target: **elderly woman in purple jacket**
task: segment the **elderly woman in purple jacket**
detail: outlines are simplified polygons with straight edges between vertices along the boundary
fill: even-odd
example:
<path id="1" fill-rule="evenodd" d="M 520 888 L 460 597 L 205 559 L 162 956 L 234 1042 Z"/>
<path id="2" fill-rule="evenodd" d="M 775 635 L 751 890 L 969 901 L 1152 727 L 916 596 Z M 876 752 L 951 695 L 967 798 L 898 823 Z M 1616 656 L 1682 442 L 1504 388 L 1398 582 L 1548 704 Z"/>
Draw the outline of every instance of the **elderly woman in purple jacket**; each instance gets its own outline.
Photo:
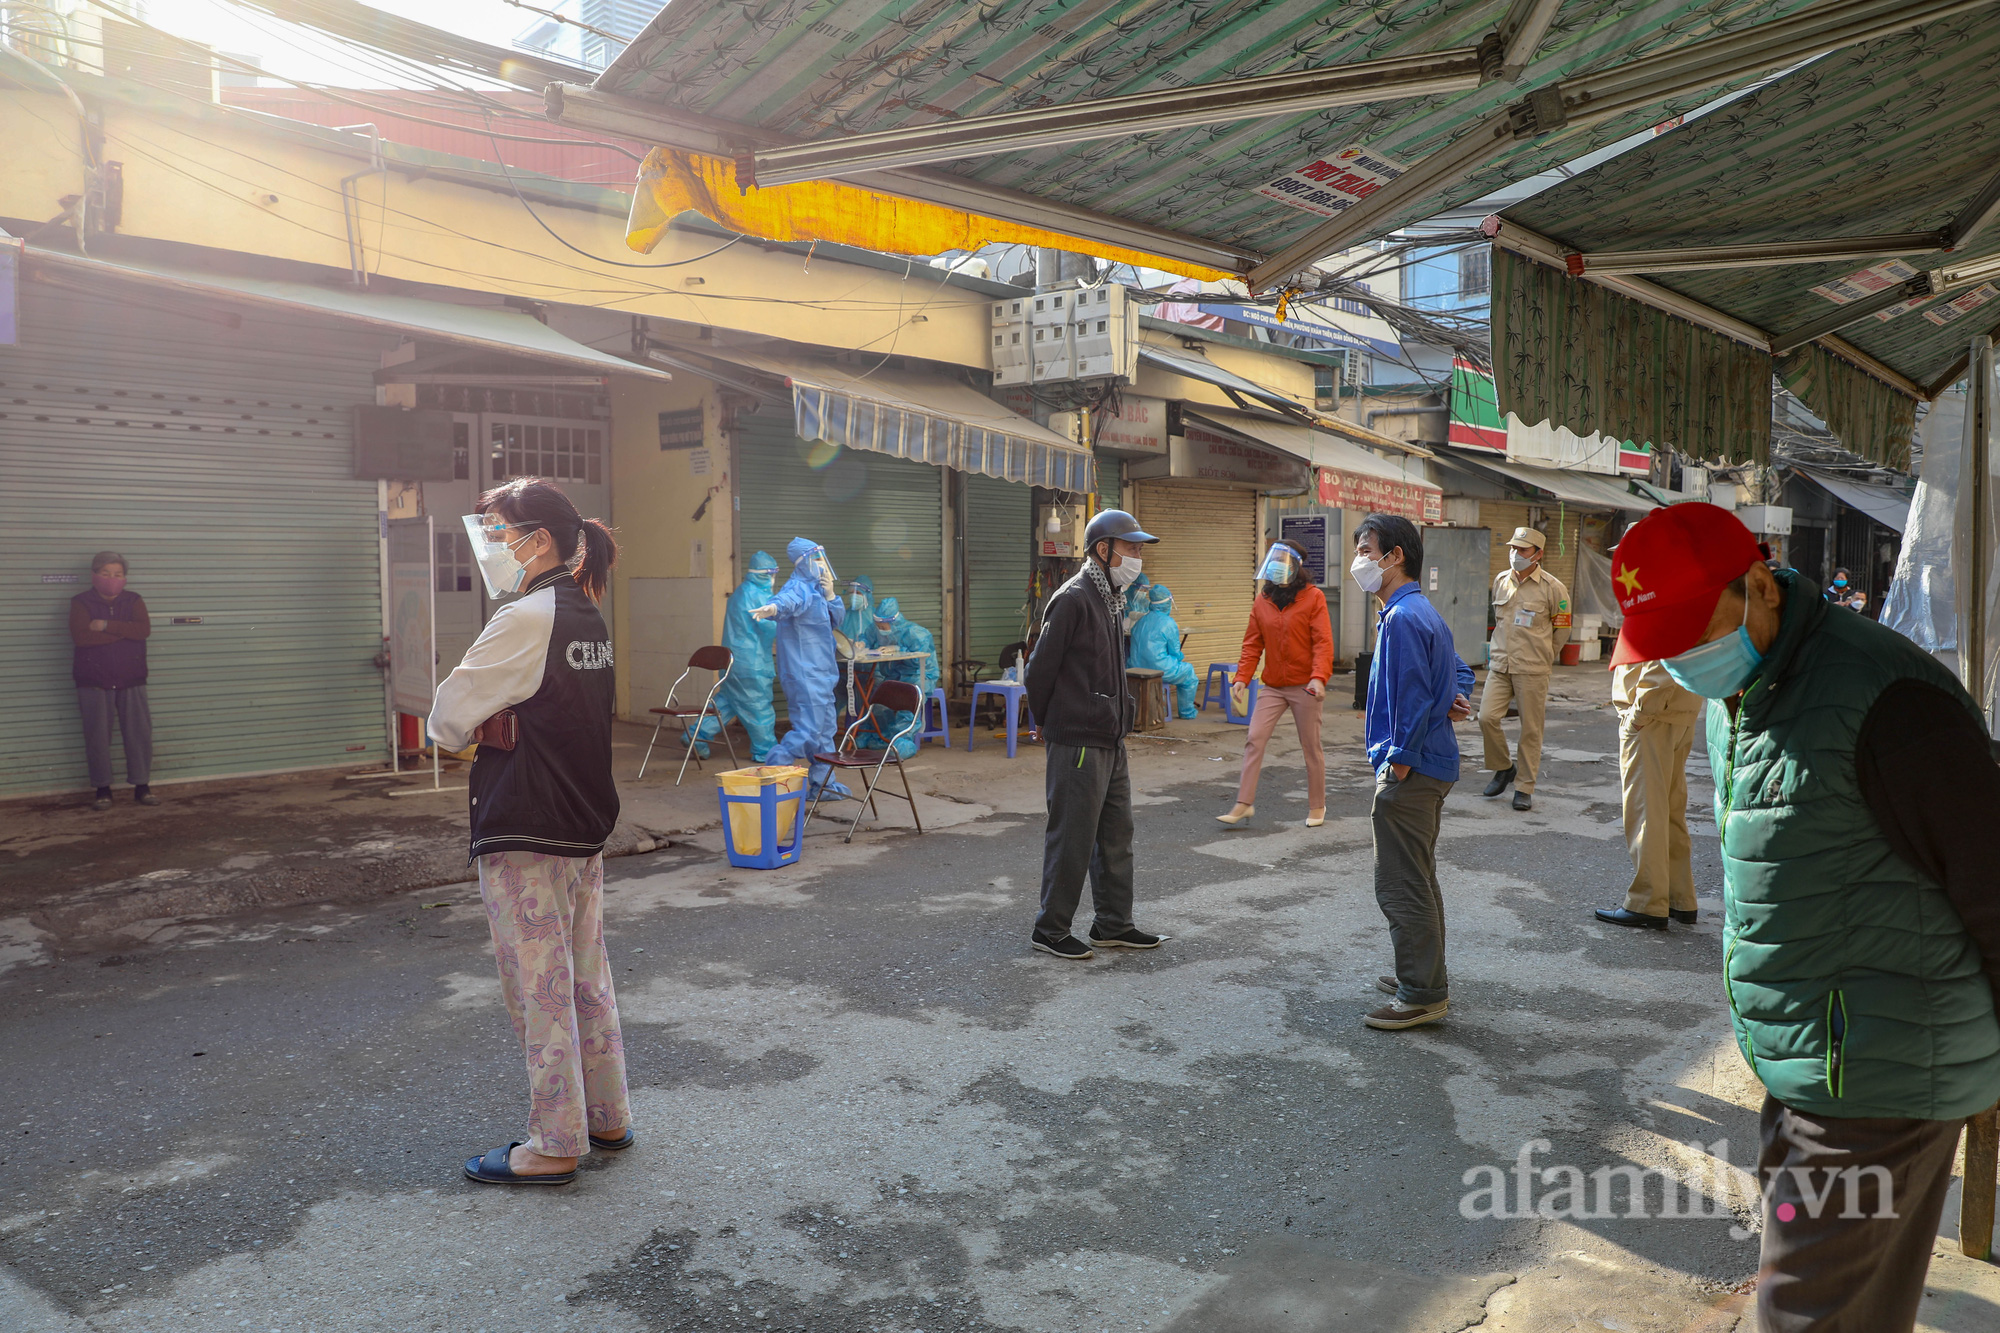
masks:
<path id="1" fill-rule="evenodd" d="M 92 558 L 92 589 L 70 599 L 69 628 L 74 647 L 73 668 L 84 732 L 89 778 L 95 790 L 94 809 L 101 811 L 111 809 L 113 772 L 110 748 L 112 722 L 115 717 L 123 744 L 127 780 L 133 784 L 135 800 L 142 805 L 158 805 L 149 787 L 152 754 L 151 721 L 146 689 L 147 673 L 146 641 L 151 631 L 148 613 L 141 595 L 126 588 L 127 562 L 117 551 L 102 551 Z"/>

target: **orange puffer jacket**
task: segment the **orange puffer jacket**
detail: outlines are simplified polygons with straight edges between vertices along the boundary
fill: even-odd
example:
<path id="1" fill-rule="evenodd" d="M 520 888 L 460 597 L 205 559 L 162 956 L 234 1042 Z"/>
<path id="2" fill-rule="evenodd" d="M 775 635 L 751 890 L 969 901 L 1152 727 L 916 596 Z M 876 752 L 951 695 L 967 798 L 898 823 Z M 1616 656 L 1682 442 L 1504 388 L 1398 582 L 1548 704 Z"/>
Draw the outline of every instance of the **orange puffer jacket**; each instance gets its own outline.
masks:
<path id="1" fill-rule="evenodd" d="M 1261 656 L 1264 664 L 1262 683 L 1276 688 L 1301 686 L 1316 678 L 1325 683 L 1332 673 L 1333 649 L 1328 607 L 1323 592 L 1314 585 L 1303 588 L 1287 608 L 1281 609 L 1260 593 L 1255 599 L 1244 639 L 1236 676 L 1237 683 L 1247 683 L 1254 677 Z"/>

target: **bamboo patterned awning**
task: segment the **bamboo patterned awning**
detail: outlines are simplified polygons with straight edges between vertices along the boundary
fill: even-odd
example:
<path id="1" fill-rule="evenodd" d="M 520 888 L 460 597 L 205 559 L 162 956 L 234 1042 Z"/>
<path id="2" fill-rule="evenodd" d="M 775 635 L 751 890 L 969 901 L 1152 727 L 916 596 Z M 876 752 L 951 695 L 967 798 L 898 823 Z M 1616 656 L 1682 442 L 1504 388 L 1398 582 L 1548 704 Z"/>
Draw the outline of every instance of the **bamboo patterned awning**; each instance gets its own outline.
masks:
<path id="1" fill-rule="evenodd" d="M 1539 411 L 1573 428 L 1579 410 L 1603 414 L 1632 393 L 1609 378 L 1635 374 L 1629 361 L 1590 370 L 1580 342 L 1551 339 L 1557 306 L 1576 307 L 1580 288 L 1594 288 L 1601 304 L 1653 289 L 1653 312 L 1681 302 L 1717 316 L 1697 338 L 1726 395 L 1774 369 L 1851 449 L 1892 465 L 1906 460 L 1914 402 L 1935 394 L 1961 372 L 1970 338 L 2000 326 L 2000 271 L 1988 282 L 1980 265 L 2000 255 L 2000 221 L 1987 220 L 2000 178 L 2000 23 L 1977 11 L 1834 53 L 1505 211 L 1496 230 L 1505 248 L 1517 229 L 1555 243 L 1534 256 L 1542 276 L 1495 277 L 1495 360 L 1507 406 L 1527 418 Z M 1665 443 L 1705 456 L 1745 457 L 1762 449 L 1728 408 L 1720 408 Z M 1653 398 L 1689 397 L 1690 386 L 1719 387 L 1705 369 L 1664 363 Z M 1910 274 L 1971 275 L 1935 295 L 1909 295 Z M 1846 257 L 1787 263 L 1788 253 L 1844 251 Z M 1501 286 L 1517 296 L 1503 309 Z"/>
<path id="2" fill-rule="evenodd" d="M 589 89 L 553 86 L 550 113 L 567 122 L 649 138 L 680 155 L 654 164 L 657 200 L 635 216 L 635 244 L 648 244 L 673 209 L 707 196 L 720 212 L 804 185 L 805 192 L 750 211 L 791 229 L 828 217 L 856 244 L 855 226 L 885 227 L 874 248 L 910 253 L 899 231 L 1008 238 L 987 221 L 1077 238 L 1076 248 L 1143 256 L 1170 270 L 1248 274 L 1265 287 L 1352 242 L 1454 206 L 1703 104 L 1718 90 L 1801 59 L 1799 41 L 1820 41 L 1820 16 L 1880 23 L 1895 0 L 1387 0 L 1372 4 L 1318 5 L 1269 0 L 998 0 L 978 4 L 932 0 L 672 0 Z M 1327 193 L 1328 177 L 1364 147 L 1374 175 Z M 923 201 L 948 211 L 914 218 L 867 201 L 871 194 Z M 1326 228 L 1351 225 L 1354 235 L 1328 241 Z M 1272 87 L 1305 91 L 1273 100 Z"/>

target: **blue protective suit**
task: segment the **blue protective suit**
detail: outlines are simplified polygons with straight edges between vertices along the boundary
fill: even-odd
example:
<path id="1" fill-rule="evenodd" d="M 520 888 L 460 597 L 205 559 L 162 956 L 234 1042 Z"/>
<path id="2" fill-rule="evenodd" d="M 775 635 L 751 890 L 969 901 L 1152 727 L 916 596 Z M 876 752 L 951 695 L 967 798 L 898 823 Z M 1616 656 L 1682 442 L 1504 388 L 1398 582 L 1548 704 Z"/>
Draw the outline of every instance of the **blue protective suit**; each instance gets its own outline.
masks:
<path id="1" fill-rule="evenodd" d="M 864 600 L 861 606 L 853 606 L 851 590 L 849 603 L 840 627 L 841 632 L 859 649 L 879 646 L 875 632 L 874 593 L 872 582 L 866 575 L 849 580 L 847 586 L 852 590 L 858 587 Z"/>
<path id="2" fill-rule="evenodd" d="M 1123 631 L 1127 636 L 1134 635 L 1138 622 L 1149 613 L 1150 577 L 1142 572 L 1125 591 L 1126 609 Z"/>
<path id="3" fill-rule="evenodd" d="M 1162 670 L 1164 683 L 1176 690 L 1177 714 L 1182 720 L 1197 717 L 1196 703 L 1197 679 L 1193 666 L 1186 659 L 1181 646 L 1181 629 L 1172 617 L 1172 594 L 1164 585 L 1154 585 L 1149 596 L 1147 613 L 1142 616 L 1132 634 L 1128 663 L 1130 667 Z"/>
<path id="4" fill-rule="evenodd" d="M 829 766 L 811 761 L 814 754 L 832 751 L 837 740 L 837 717 L 834 700 L 839 674 L 832 633 L 842 618 L 842 602 L 823 593 L 815 566 L 826 557 L 818 544 L 800 536 L 787 545 L 795 571 L 772 600 L 776 627 L 775 646 L 777 674 L 785 690 L 791 730 L 771 747 L 764 762 L 810 766 L 809 790 L 824 786 L 828 795 L 848 796 L 848 789 L 832 778 Z"/>
<path id="5" fill-rule="evenodd" d="M 776 741 L 773 687 L 777 675 L 772 654 L 777 631 L 776 622 L 756 619 L 750 612 L 772 602 L 777 561 L 761 549 L 750 558 L 747 576 L 726 602 L 723 643 L 734 655 L 728 677 L 715 699 L 718 718 L 703 719 L 694 748 L 703 759 L 709 757 L 709 747 L 701 742 L 714 739 L 730 720 L 740 720 L 749 739 L 752 760 L 761 764 Z"/>
<path id="6" fill-rule="evenodd" d="M 906 681 L 917 686 L 920 696 L 927 696 L 939 681 L 939 667 L 932 632 L 902 616 L 896 598 L 889 597 L 876 604 L 874 628 L 878 636 L 878 647 L 927 654 L 922 660 L 902 660 L 885 663 L 876 668 L 877 679 Z M 913 712 L 876 707 L 872 713 L 871 722 L 884 740 L 898 734 L 914 720 Z M 918 748 L 917 728 L 896 743 L 897 753 L 904 758 L 912 757 Z"/>

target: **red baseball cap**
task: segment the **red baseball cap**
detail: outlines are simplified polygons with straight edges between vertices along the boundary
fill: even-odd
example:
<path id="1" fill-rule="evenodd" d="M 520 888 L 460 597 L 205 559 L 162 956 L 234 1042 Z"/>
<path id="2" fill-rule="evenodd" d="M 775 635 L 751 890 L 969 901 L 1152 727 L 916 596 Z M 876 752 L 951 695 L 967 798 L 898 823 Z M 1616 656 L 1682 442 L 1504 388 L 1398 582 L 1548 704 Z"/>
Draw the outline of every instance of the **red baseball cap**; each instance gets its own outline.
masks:
<path id="1" fill-rule="evenodd" d="M 1763 557 L 1756 539 L 1733 512 L 1708 503 L 1686 502 L 1655 510 L 1626 532 L 1613 553 L 1613 589 L 1623 617 L 1623 626 L 1612 659 L 1613 665 L 1675 657 L 1696 645 L 1708 627 L 1723 589 Z"/>

